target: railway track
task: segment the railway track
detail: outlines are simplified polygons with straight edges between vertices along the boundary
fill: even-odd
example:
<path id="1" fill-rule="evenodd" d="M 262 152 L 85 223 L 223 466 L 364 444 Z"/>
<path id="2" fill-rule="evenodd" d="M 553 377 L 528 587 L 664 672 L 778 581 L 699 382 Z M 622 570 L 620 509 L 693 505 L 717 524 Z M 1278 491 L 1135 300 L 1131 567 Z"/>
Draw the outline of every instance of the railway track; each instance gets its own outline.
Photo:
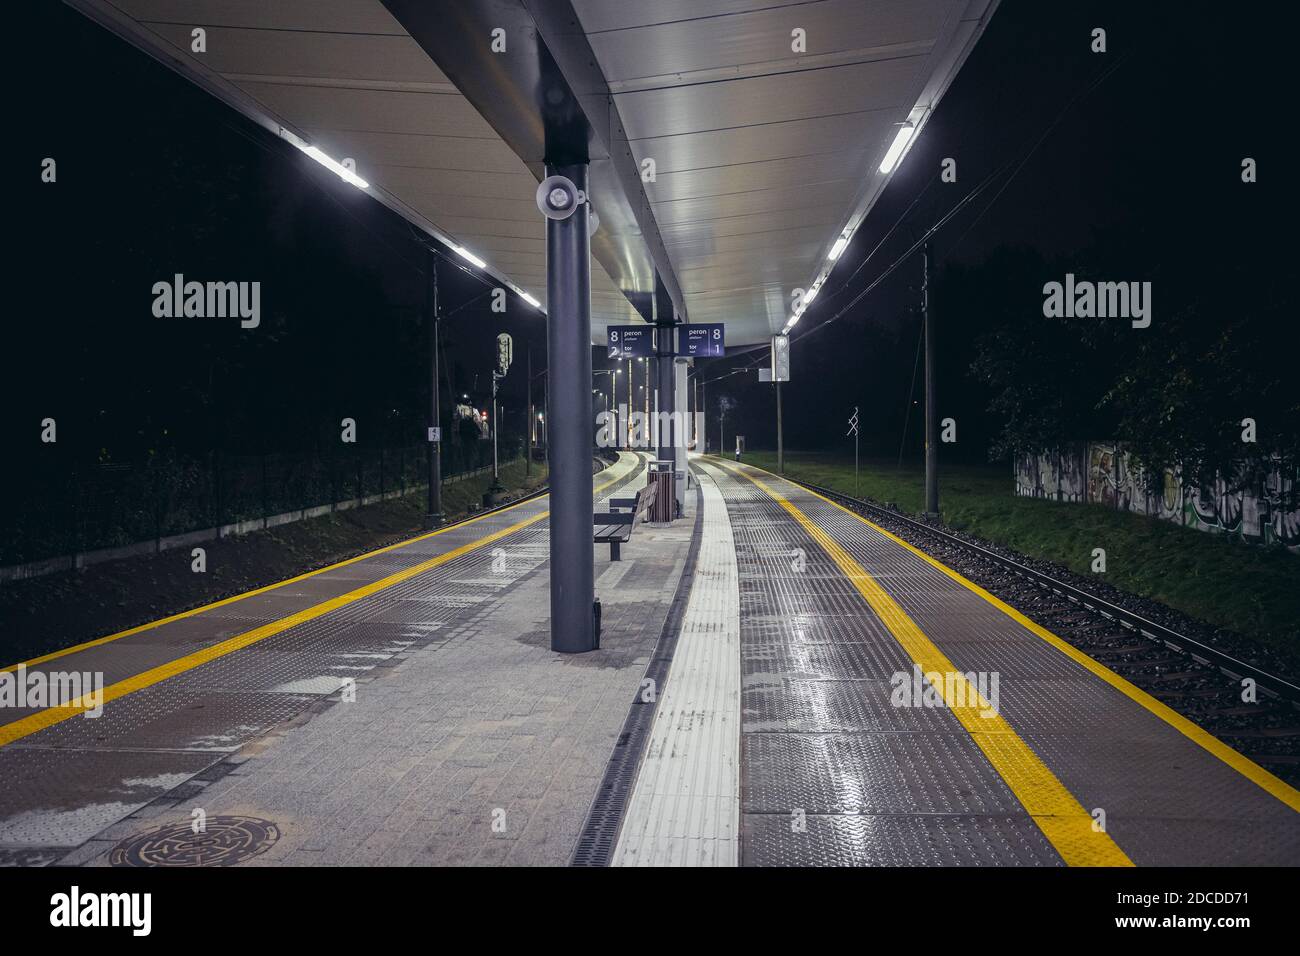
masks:
<path id="1" fill-rule="evenodd" d="M 1236 647 L 1233 636 L 1197 624 L 1155 603 L 1118 593 L 1106 597 L 1072 582 L 1072 572 L 999 549 L 871 501 L 787 476 L 789 480 L 860 514 L 940 560 L 1295 787 L 1300 784 L 1300 685 L 1281 675 L 1269 659 L 1259 660 L 1257 651 Z M 1257 691 L 1254 703 L 1246 700 L 1247 681 L 1253 681 Z M 1152 618 L 1162 616 L 1172 625 Z"/>

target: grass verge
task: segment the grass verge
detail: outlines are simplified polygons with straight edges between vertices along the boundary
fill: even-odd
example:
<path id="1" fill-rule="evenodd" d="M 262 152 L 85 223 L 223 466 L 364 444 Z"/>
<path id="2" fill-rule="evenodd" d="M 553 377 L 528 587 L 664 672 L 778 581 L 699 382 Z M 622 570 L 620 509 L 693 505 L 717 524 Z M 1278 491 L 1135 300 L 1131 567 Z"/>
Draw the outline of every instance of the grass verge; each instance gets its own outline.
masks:
<path id="1" fill-rule="evenodd" d="M 1295 664 L 1300 660 L 1300 557 L 1277 547 L 1263 547 L 1147 517 L 1090 504 L 1063 503 L 1016 496 L 1009 467 L 943 465 L 940 474 L 940 512 L 945 525 L 1035 558 L 1050 561 L 1090 577 L 1094 547 L 1106 551 L 1105 583 L 1124 591 L 1160 602 L 1191 617 L 1259 642 Z M 861 462 L 857 495 L 892 504 L 912 515 L 924 507 L 923 470 L 874 460 Z M 820 453 L 786 452 L 786 475 L 855 495 L 854 461 Z M 751 451 L 742 456 L 746 462 L 775 471 L 775 452 Z"/>

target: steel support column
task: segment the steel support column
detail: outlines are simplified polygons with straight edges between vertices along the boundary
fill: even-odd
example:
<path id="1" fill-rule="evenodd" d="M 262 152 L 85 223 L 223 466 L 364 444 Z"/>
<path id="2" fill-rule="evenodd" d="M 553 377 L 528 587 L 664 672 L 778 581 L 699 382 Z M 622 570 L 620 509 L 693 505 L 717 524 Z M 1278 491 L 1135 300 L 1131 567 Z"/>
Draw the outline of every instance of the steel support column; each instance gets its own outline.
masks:
<path id="1" fill-rule="evenodd" d="M 937 517 L 939 513 L 939 492 L 937 468 L 938 424 L 936 396 L 935 342 L 933 320 L 929 306 L 930 246 L 926 242 L 923 252 L 923 263 L 922 306 L 924 329 L 925 413 L 925 510 L 927 514 Z"/>
<path id="2" fill-rule="evenodd" d="M 429 279 L 427 290 L 429 307 L 428 330 L 430 366 L 430 385 L 429 428 L 441 428 L 439 396 L 440 388 L 439 363 L 439 310 L 437 256 L 433 253 L 429 254 Z M 440 441 L 435 441 L 429 438 L 427 459 L 428 469 L 427 510 L 424 524 L 429 528 L 436 528 L 442 525 L 445 519 L 441 504 Z"/>
<path id="3" fill-rule="evenodd" d="M 598 647 L 594 626 L 594 546 L 592 540 L 592 511 L 591 424 L 593 420 L 590 288 L 589 206 L 584 202 L 566 219 L 547 219 L 548 452 L 549 456 L 550 511 L 549 522 L 551 631 L 551 650 L 567 653 L 587 652 Z M 548 175 L 566 176 L 584 193 L 587 187 L 587 165 L 548 166 Z"/>
<path id="4" fill-rule="evenodd" d="M 661 324 L 657 328 L 658 344 L 656 351 L 656 386 L 657 404 L 656 427 L 657 436 L 656 441 L 657 457 L 661 460 L 676 460 L 675 450 L 676 438 L 673 422 L 676 402 L 676 392 L 674 376 L 674 350 L 672 341 L 674 326 Z"/>
<path id="5" fill-rule="evenodd" d="M 675 481 L 679 508 L 685 506 L 689 472 L 688 447 L 691 435 L 691 421 L 688 377 L 689 369 L 689 359 L 679 356 L 672 361 L 673 371 L 674 409 L 679 413 L 674 416 L 674 449 L 675 469 L 682 476 Z"/>

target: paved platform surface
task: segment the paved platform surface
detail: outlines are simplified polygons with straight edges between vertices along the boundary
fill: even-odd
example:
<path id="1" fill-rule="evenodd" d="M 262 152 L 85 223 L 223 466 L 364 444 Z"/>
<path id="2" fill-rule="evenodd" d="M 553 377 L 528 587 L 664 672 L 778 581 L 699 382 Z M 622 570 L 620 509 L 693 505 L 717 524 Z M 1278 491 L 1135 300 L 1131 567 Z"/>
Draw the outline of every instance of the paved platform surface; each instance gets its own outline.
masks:
<path id="1" fill-rule="evenodd" d="M 199 809 L 209 818 L 234 815 L 271 822 L 280 838 L 246 864 L 565 863 L 666 614 L 690 542 L 688 523 L 640 527 L 617 565 L 597 553 L 598 592 L 604 606 L 602 650 L 585 655 L 555 655 L 549 650 L 545 497 L 266 591 L 32 666 L 45 669 L 101 670 L 121 691 L 95 720 L 77 716 L 34 727 L 27 712 L 0 727 L 0 850 L 11 863 L 103 864 L 118 842 L 166 823 L 188 823 Z M 599 498 L 644 479 L 644 455 L 625 454 L 619 464 L 594 477 Z M 184 667 L 168 677 L 156 671 Z"/>
<path id="2" fill-rule="evenodd" d="M 618 564 L 597 547 L 597 589 L 605 610 L 602 650 L 572 657 L 549 652 L 545 498 L 105 641 L 28 664 L 44 672 L 102 669 L 110 686 L 101 718 L 37 709 L 9 715 L 0 732 L 0 862 L 100 865 L 121 858 L 123 842 L 203 818 L 254 822 L 232 840 L 264 840 L 243 864 L 567 864 L 617 762 L 649 673 L 664 674 L 631 783 L 611 861 L 623 865 L 1292 865 L 1300 855 L 1300 794 L 987 593 L 891 534 L 800 487 L 750 466 L 698 457 L 700 519 L 638 528 Z M 628 455 L 594 480 L 600 498 L 644 480 L 644 455 Z"/>
<path id="3" fill-rule="evenodd" d="M 1300 794 L 1130 685 L 907 545 L 819 496 L 758 469 L 708 458 L 697 466 L 717 482 L 729 511 L 739 571 L 742 690 L 741 863 L 753 865 L 1060 865 L 1294 865 L 1300 854 Z M 920 674 L 939 674 L 943 695 L 899 696 L 924 687 Z"/>

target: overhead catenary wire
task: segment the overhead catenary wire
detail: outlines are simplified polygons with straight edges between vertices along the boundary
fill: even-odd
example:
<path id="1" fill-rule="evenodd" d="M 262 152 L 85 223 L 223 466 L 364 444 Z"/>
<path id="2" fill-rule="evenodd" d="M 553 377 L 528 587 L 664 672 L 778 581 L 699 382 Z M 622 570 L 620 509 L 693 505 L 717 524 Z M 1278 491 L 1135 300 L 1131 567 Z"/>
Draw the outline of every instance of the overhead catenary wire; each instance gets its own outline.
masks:
<path id="1" fill-rule="evenodd" d="M 997 191 L 952 245 L 949 251 L 955 248 L 992 207 L 1073 106 L 1102 84 L 1132 56 L 1132 50 L 1102 69 L 1091 81 L 1068 100 L 1036 137 L 1019 153 L 1001 164 L 987 175 L 870 283 L 830 317 L 791 336 L 792 343 L 817 333 L 842 317 L 890 276 L 904 262 L 958 214 L 982 194 L 1005 172 L 1011 171 Z M 931 178 L 923 189 L 837 290 L 824 297 L 818 304 L 822 305 L 843 293 L 849 284 L 876 255 L 888 240 L 907 219 L 935 180 Z M 745 365 L 700 382 L 706 384 L 755 368 L 767 356 L 761 355 Z M 770 345 L 763 345 L 759 348 L 770 350 Z"/>

